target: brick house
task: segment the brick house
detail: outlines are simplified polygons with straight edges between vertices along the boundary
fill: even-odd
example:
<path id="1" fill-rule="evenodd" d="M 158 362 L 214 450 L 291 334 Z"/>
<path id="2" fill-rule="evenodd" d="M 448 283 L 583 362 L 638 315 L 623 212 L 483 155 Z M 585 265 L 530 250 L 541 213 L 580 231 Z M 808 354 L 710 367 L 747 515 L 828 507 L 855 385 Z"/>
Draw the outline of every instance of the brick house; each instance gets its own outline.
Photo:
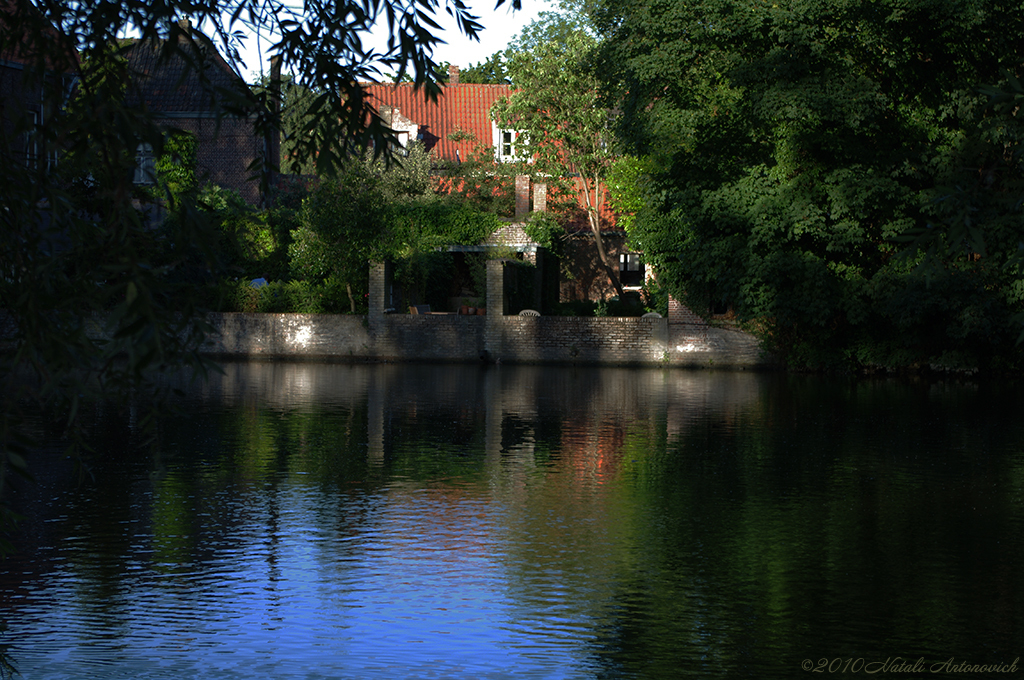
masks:
<path id="1" fill-rule="evenodd" d="M 8 171 L 17 167 L 36 168 L 40 162 L 53 163 L 57 158 L 48 156 L 29 132 L 31 128 L 42 124 L 65 104 L 66 96 L 77 69 L 77 55 L 61 38 L 60 34 L 36 11 L 14 2 L 0 0 L 0 161 Z M 25 17 L 19 17 L 16 12 L 33 11 L 36 15 L 28 19 L 30 24 L 43 26 L 39 41 L 29 39 L 24 33 Z M 38 62 L 44 60 L 46 74 L 31 74 L 31 64 Z"/>
<path id="2" fill-rule="evenodd" d="M 513 92 L 510 85 L 470 84 L 460 83 L 458 67 L 451 66 L 448 81 L 437 101 L 431 102 L 410 83 L 386 84 L 368 83 L 367 90 L 379 113 L 396 130 L 403 145 L 414 139 L 420 140 L 426 150 L 439 161 L 458 163 L 471 157 L 480 146 L 492 148 L 495 163 L 523 160 L 518 153 L 516 130 L 500 128 L 491 118 L 490 111 L 495 102 Z M 583 183 L 578 177 L 575 181 L 579 210 L 566 224 L 569 237 L 564 268 L 570 275 L 561 282 L 561 296 L 563 300 L 606 298 L 616 293 L 598 261 L 597 250 L 588 224 L 582 195 Z M 606 208 L 606 202 L 602 196 L 601 220 L 606 227 L 601 233 L 609 256 L 619 261 L 620 276 L 627 287 L 640 287 L 644 274 L 639 255 L 628 251 L 625 232 L 617 228 L 614 213 Z M 529 210 L 545 210 L 549 199 L 547 188 L 543 183 L 531 183 L 528 176 L 517 180 L 515 222 L 524 221 Z"/>
<path id="3" fill-rule="evenodd" d="M 392 127 L 399 132 L 400 139 L 421 141 L 425 149 L 438 160 L 458 163 L 469 158 L 481 144 L 495 149 L 495 161 L 515 159 L 515 130 L 500 130 L 491 119 L 489 112 L 494 103 L 512 91 L 509 85 L 473 84 L 459 83 L 458 68 L 452 66 L 449 79 L 437 101 L 427 101 L 423 92 L 414 89 L 412 83 L 366 83 L 367 92 L 384 119 L 391 122 L 393 116 L 399 116 L 405 127 Z"/>
<path id="4" fill-rule="evenodd" d="M 206 88 L 194 70 L 185 75 L 187 64 L 181 56 L 175 55 L 160 61 L 161 43 L 134 40 L 125 52 L 133 78 L 126 95 L 128 105 L 142 107 L 167 127 L 191 133 L 197 140 L 196 161 L 198 178 L 238 192 L 247 203 L 254 204 L 260 201 L 260 182 L 251 167 L 258 168 L 277 151 L 254 129 L 255 114 L 224 115 L 217 112 L 227 100 L 227 92 L 245 96 L 248 87 L 239 74 L 213 49 L 203 53 L 199 60 L 210 83 Z M 138 153 L 139 167 L 136 173 L 136 183 L 152 182 L 152 151 L 141 144 Z M 209 44 L 206 40 L 196 40 L 201 44 Z"/>

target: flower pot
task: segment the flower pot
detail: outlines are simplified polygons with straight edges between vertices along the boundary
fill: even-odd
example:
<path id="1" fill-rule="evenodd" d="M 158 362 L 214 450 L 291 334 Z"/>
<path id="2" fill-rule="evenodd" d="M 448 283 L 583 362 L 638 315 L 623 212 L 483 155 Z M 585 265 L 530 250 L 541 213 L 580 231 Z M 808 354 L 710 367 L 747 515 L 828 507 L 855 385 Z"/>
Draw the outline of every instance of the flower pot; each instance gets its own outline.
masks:
<path id="1" fill-rule="evenodd" d="M 467 307 L 467 315 L 475 315 L 477 312 L 476 308 L 472 307 Z"/>
<path id="2" fill-rule="evenodd" d="M 462 305 L 460 308 L 459 313 L 462 315 L 467 315 L 469 314 L 469 310 L 470 308 L 466 305 Z"/>
<path id="3" fill-rule="evenodd" d="M 476 309 L 476 314 L 481 316 L 485 315 L 486 311 L 486 309 L 482 307 Z"/>

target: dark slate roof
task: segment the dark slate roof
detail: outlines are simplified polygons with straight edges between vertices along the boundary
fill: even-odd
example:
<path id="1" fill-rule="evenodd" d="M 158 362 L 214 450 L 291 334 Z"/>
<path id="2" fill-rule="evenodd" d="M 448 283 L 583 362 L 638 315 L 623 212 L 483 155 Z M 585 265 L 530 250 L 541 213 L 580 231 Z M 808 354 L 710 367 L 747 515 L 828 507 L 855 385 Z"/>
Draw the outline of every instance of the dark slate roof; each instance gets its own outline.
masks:
<path id="1" fill-rule="evenodd" d="M 204 87 L 196 70 L 188 70 L 185 58 L 173 52 L 169 57 L 160 54 L 165 45 L 163 41 L 147 41 L 133 40 L 124 53 L 129 65 L 132 81 L 126 96 L 128 106 L 137 106 L 144 103 L 148 110 L 157 114 L 200 114 L 212 112 L 215 99 L 222 102 L 230 100 L 216 90 L 225 90 L 241 93 L 247 87 L 243 80 L 214 48 L 203 48 L 202 59 L 197 58 L 197 62 L 204 64 L 204 70 L 211 86 Z M 191 49 L 183 38 L 181 44 L 184 49 Z"/>
<path id="2" fill-rule="evenodd" d="M 0 61 L 7 65 L 24 65 L 35 63 L 41 56 L 45 61 L 45 68 L 50 71 L 70 74 L 78 69 L 78 55 L 70 41 L 64 38 L 48 20 L 33 5 L 26 3 L 19 3 L 12 0 L 0 0 L 0 42 L 3 46 L 0 56 Z M 39 36 L 33 36 L 31 31 L 25 32 L 29 25 L 41 32 Z"/>
<path id="3" fill-rule="evenodd" d="M 507 85 L 463 84 L 447 84 L 436 102 L 427 101 L 423 90 L 416 91 L 411 83 L 389 84 L 367 83 L 366 87 L 372 104 L 379 110 L 383 104 L 399 109 L 401 115 L 419 125 L 419 133 L 426 149 L 433 152 L 439 159 L 457 161 L 456 150 L 464 161 L 479 144 L 493 146 L 491 119 L 489 113 L 491 107 L 498 99 L 511 93 L 512 89 Z M 473 139 L 449 140 L 449 135 L 458 131 L 472 135 Z"/>

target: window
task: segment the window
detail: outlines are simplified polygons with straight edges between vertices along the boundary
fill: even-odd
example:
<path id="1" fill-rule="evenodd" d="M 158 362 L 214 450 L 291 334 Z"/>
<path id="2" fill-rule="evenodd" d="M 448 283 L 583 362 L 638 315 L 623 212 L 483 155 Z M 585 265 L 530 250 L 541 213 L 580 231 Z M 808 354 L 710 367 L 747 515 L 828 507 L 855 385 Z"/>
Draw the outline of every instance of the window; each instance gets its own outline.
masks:
<path id="1" fill-rule="evenodd" d="M 501 149 L 499 153 L 501 157 L 509 158 L 514 157 L 514 142 L 515 136 L 513 131 L 503 130 L 501 133 Z"/>
<path id="2" fill-rule="evenodd" d="M 645 269 L 639 253 L 621 253 L 619 256 L 619 261 L 620 281 L 623 286 L 638 287 L 643 285 Z"/>
<path id="3" fill-rule="evenodd" d="M 528 144 L 528 139 L 524 134 L 514 130 L 497 128 L 497 125 L 492 123 L 493 140 L 495 138 L 495 159 L 500 162 L 512 162 L 525 160 L 525 148 Z"/>
<path id="4" fill-rule="evenodd" d="M 393 151 L 394 151 L 403 156 L 409 156 L 409 151 L 410 133 L 407 131 L 396 131 L 397 143 L 393 147 Z"/>
<path id="5" fill-rule="evenodd" d="M 39 146 L 36 132 L 39 120 L 39 113 L 36 111 L 29 111 L 27 122 L 30 124 L 30 128 L 22 137 L 23 151 L 26 166 L 30 169 L 36 169 L 39 156 Z"/>
<path id="6" fill-rule="evenodd" d="M 133 180 L 134 184 L 145 185 L 155 184 L 156 178 L 155 160 L 152 145 L 143 143 L 138 145 L 136 153 L 136 165 Z"/>

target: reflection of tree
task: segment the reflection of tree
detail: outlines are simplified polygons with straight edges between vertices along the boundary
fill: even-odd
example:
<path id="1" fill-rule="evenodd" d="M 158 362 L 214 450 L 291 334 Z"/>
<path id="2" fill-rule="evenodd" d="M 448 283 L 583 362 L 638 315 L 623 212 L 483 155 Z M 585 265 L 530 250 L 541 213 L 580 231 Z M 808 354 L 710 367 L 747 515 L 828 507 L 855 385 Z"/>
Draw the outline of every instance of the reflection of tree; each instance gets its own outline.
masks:
<path id="1" fill-rule="evenodd" d="M 980 408 L 966 389 L 946 400 L 915 386 L 853 385 L 813 379 L 768 379 L 760 382 L 763 397 L 740 410 L 704 413 L 704 424 L 690 427 L 670 445 L 663 458 L 647 457 L 632 472 L 639 483 L 629 488 L 646 519 L 636 524 L 634 561 L 622 575 L 621 602 L 631 614 L 620 621 L 614 668 L 640 669 L 658 675 L 650 660 L 677 659 L 676 673 L 720 674 L 724 668 L 756 668 L 767 660 L 798 658 L 824 649 L 823 654 L 850 655 L 875 639 L 910 653 L 935 655 L 974 648 L 989 635 L 1009 652 L 1016 624 L 1004 598 L 1022 601 L 1021 580 L 1007 585 L 1007 553 L 997 546 L 1011 535 L 1021 509 L 1007 506 L 1005 491 L 1020 488 L 1019 471 L 992 469 L 987 451 L 996 451 L 1021 434 L 992 429 L 985 414 L 964 410 Z M 984 611 L 1001 611 L 1002 616 L 985 618 Z M 1000 413 L 992 422 L 1013 422 Z M 641 436 L 628 446 L 644 448 Z M 988 496 L 981 489 L 1001 490 Z"/>

